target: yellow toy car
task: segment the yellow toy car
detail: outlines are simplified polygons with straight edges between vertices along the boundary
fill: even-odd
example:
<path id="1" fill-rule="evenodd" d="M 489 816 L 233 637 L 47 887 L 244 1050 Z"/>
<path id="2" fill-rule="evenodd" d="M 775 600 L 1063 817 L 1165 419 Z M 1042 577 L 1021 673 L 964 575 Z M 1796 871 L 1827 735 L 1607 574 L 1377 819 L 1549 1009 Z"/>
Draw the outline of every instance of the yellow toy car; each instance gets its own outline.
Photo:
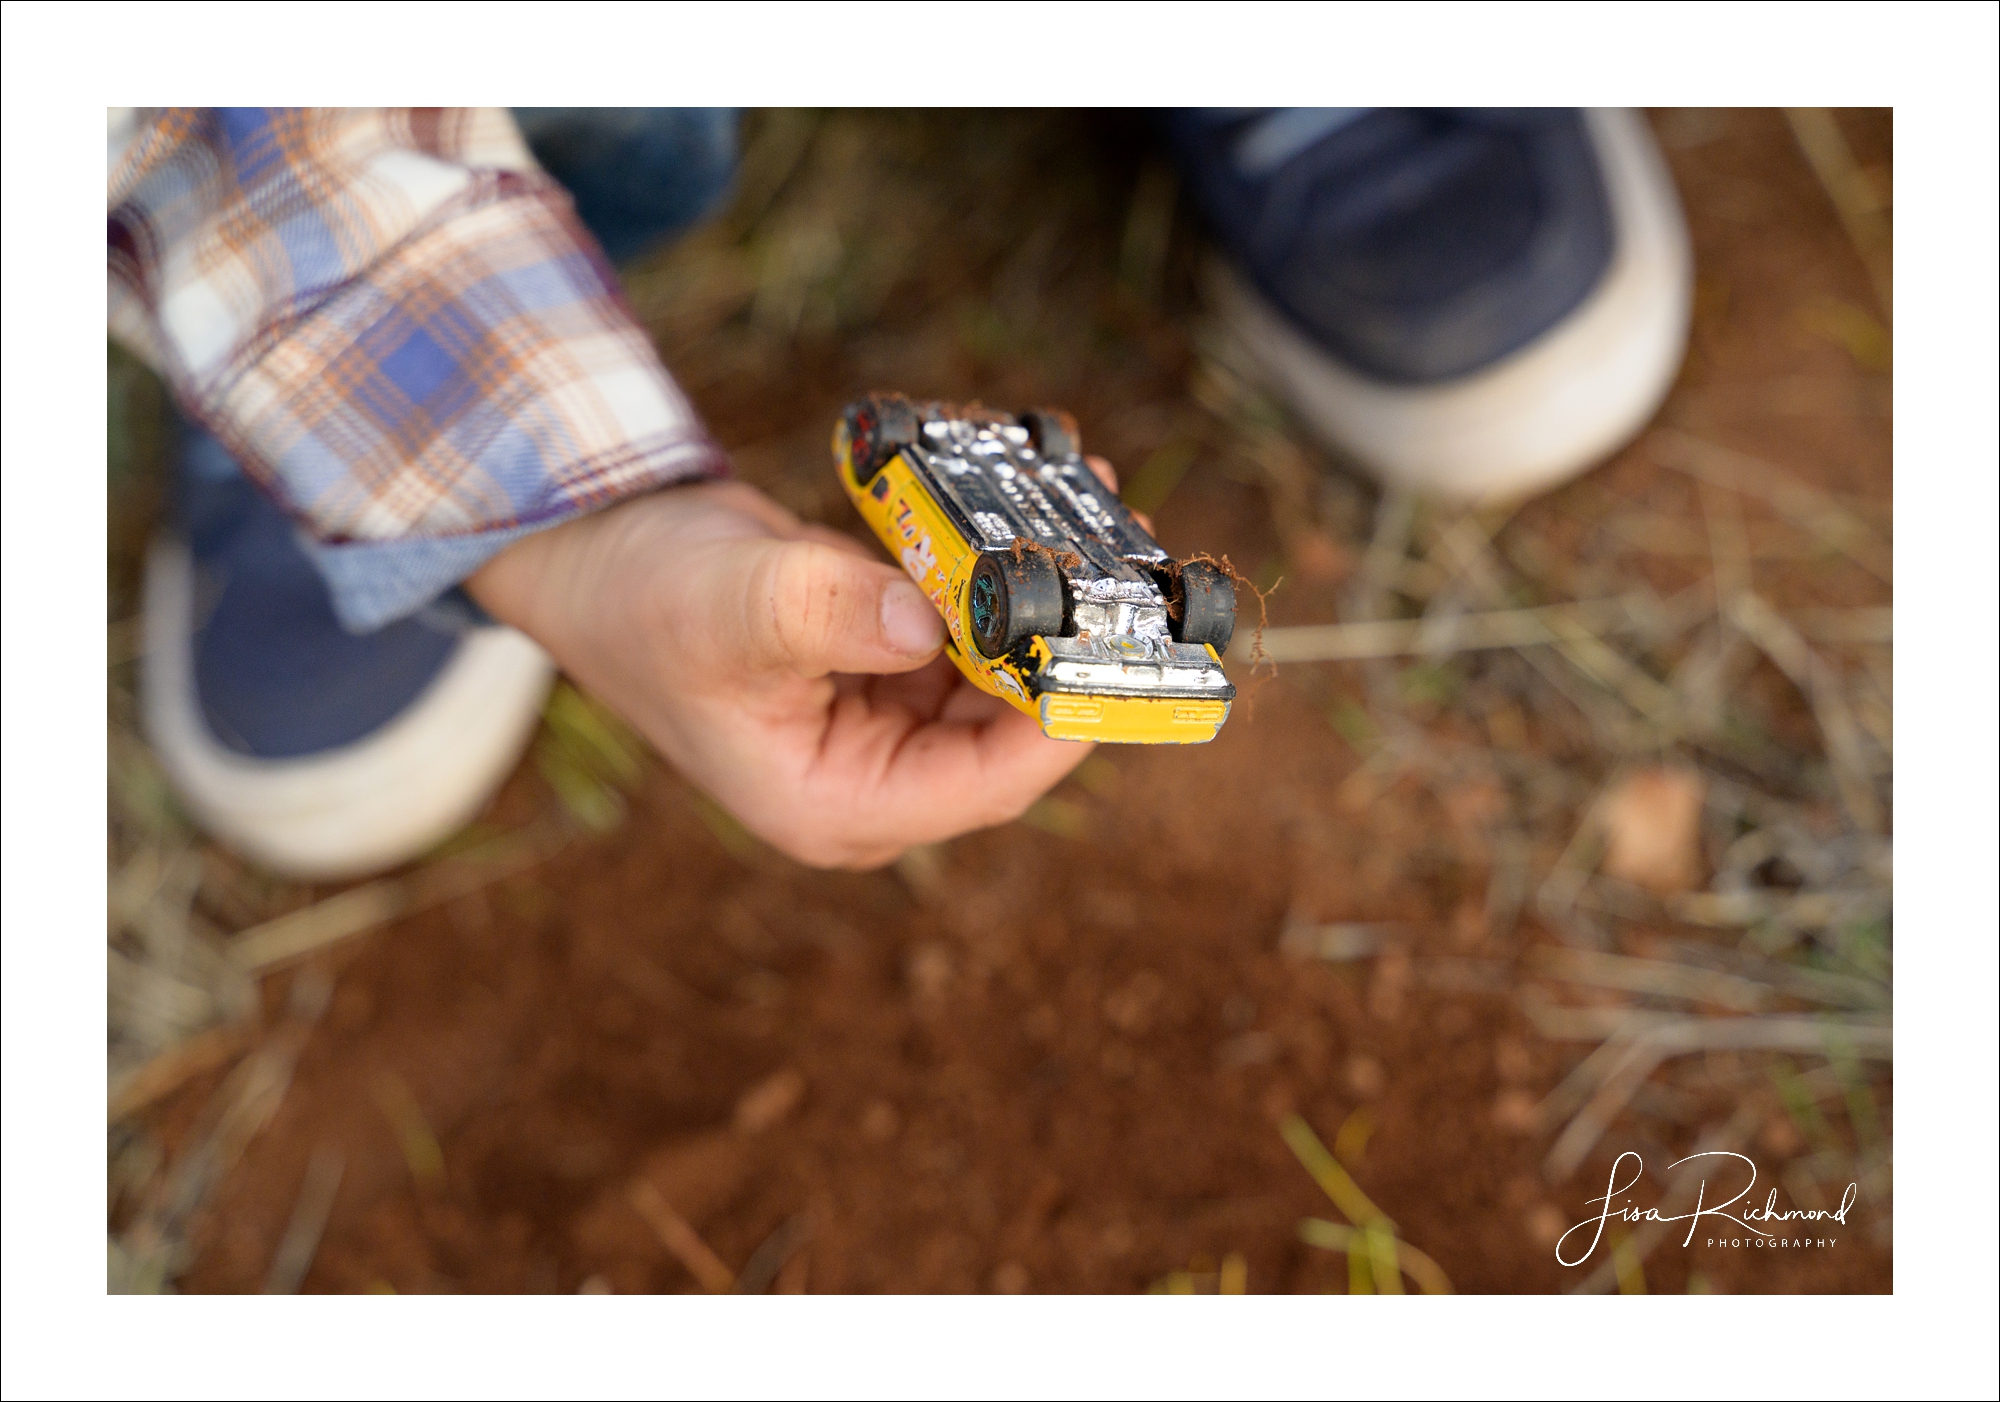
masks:
<path id="1" fill-rule="evenodd" d="M 1011 416 L 875 395 L 847 407 L 834 431 L 833 450 L 843 487 L 873 531 L 936 605 L 948 626 L 947 652 L 969 680 L 1036 718 L 1045 734 L 1058 739 L 1138 743 L 1201 743 L 1217 735 L 1236 692 L 1219 662 L 1233 631 L 1236 601 L 1231 577 L 1208 562 L 1176 563 L 1082 462 L 1073 420 L 1050 410 Z"/>

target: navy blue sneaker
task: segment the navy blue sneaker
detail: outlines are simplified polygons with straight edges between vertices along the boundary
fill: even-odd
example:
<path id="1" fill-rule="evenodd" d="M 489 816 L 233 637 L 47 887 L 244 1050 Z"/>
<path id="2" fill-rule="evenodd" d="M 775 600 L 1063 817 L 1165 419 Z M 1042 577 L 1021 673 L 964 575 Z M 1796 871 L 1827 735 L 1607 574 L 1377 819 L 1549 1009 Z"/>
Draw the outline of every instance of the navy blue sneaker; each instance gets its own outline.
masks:
<path id="1" fill-rule="evenodd" d="M 534 729 L 555 672 L 546 655 L 524 635 L 493 623 L 457 592 L 419 615 L 361 636 L 339 625 L 326 585 L 299 545 L 291 522 L 244 478 L 219 442 L 191 433 L 182 456 L 176 494 L 176 529 L 155 540 L 147 564 L 142 699 L 147 736 L 191 813 L 216 837 L 270 869 L 300 879 L 341 879 L 395 866 L 437 844 L 473 817 L 517 762 Z"/>
<path id="2" fill-rule="evenodd" d="M 1176 112 L 1167 124 L 1181 167 L 1226 256 L 1209 271 L 1212 299 L 1256 369 L 1321 436 L 1391 485 L 1461 502 L 1517 498 L 1554 485 L 1614 451 L 1642 427 L 1671 386 L 1685 350 L 1693 281 L 1688 236 L 1672 182 L 1642 117 L 1631 110 L 1282 109 Z"/>
<path id="3" fill-rule="evenodd" d="M 716 211 L 734 178 L 738 154 L 738 112 L 724 108 L 515 108 L 512 115 L 538 163 L 572 194 L 577 212 L 614 265 L 633 260 Z"/>

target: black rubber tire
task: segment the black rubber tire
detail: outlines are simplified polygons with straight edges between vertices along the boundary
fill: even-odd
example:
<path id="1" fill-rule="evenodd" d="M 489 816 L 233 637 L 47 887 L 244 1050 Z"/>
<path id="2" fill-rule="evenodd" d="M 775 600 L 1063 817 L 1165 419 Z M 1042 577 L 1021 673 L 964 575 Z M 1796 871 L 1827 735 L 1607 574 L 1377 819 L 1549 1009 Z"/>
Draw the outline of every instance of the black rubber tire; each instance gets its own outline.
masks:
<path id="1" fill-rule="evenodd" d="M 967 595 L 967 624 L 975 645 L 985 657 L 1000 658 L 1031 637 L 1060 635 L 1065 624 L 1067 587 L 1053 558 L 1041 552 L 1023 552 L 1018 559 L 1010 552 L 983 553 L 974 567 Z"/>
<path id="2" fill-rule="evenodd" d="M 857 485 L 865 487 L 878 471 L 901 450 L 918 442 L 923 420 L 919 408 L 899 394 L 872 395 L 847 407 L 843 416 L 847 425 L 853 474 Z"/>
<path id="3" fill-rule="evenodd" d="M 1033 410 L 1020 414 L 1020 422 L 1028 431 L 1031 443 L 1043 458 L 1060 458 L 1080 453 L 1080 438 L 1074 418 L 1061 410 Z"/>
<path id="4" fill-rule="evenodd" d="M 1212 645 L 1219 655 L 1226 650 L 1233 635 L 1237 602 L 1233 582 L 1227 574 L 1207 562 L 1195 561 L 1183 566 L 1171 584 L 1170 631 L 1175 640 L 1185 643 Z"/>

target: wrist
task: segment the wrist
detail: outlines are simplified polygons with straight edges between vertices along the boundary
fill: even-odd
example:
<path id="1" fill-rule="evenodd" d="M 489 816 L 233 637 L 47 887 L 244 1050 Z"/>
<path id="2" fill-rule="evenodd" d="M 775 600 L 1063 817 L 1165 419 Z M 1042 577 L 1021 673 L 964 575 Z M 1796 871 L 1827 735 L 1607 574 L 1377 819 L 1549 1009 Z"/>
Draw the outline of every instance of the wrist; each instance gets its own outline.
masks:
<path id="1" fill-rule="evenodd" d="M 640 624 L 659 583 L 654 567 L 665 557 L 683 557 L 704 535 L 764 532 L 746 521 L 739 496 L 756 495 L 739 484 L 690 483 L 636 496 L 603 509 L 579 515 L 510 543 L 462 582 L 467 593 L 494 618 L 529 635 L 567 668 L 586 659 L 569 656 L 606 631 Z"/>
<path id="2" fill-rule="evenodd" d="M 467 594 L 495 619 L 541 640 L 533 616 L 534 601 L 544 596 L 552 545 L 551 536 L 575 523 L 566 522 L 511 542 L 461 583 Z"/>

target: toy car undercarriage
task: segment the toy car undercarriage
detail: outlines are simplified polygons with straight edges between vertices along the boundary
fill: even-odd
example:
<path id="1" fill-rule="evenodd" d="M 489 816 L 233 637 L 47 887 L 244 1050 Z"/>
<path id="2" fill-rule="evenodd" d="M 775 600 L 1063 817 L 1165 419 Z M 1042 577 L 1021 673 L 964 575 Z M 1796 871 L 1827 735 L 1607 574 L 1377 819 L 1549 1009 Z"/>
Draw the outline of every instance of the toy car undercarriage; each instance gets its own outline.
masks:
<path id="1" fill-rule="evenodd" d="M 1046 732 L 1064 738 L 1191 742 L 1212 738 L 1236 692 L 1218 661 L 1234 629 L 1235 595 L 1229 575 L 1206 560 L 1177 564 L 1085 464 L 1069 416 L 1043 411 L 1012 416 L 876 396 L 849 407 L 835 436 L 845 487 L 878 534 L 938 605 L 952 635 L 954 660 L 974 682 L 1038 716 Z"/>

